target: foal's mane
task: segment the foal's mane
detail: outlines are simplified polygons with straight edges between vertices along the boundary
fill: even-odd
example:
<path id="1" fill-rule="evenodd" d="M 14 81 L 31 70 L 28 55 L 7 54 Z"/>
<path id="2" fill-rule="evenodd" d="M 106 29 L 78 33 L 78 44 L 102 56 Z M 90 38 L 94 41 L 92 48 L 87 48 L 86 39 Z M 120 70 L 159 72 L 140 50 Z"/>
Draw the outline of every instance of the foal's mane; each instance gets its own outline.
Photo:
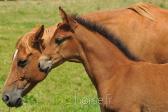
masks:
<path id="1" fill-rule="evenodd" d="M 89 20 L 82 18 L 76 15 L 72 15 L 73 20 L 74 19 L 80 24 L 84 26 L 88 29 L 90 30 L 98 33 L 108 40 L 110 41 L 123 52 L 125 56 L 126 56 L 130 59 L 136 61 L 140 60 L 130 52 L 124 43 L 107 29 L 101 25 L 97 23 L 89 21 Z"/>

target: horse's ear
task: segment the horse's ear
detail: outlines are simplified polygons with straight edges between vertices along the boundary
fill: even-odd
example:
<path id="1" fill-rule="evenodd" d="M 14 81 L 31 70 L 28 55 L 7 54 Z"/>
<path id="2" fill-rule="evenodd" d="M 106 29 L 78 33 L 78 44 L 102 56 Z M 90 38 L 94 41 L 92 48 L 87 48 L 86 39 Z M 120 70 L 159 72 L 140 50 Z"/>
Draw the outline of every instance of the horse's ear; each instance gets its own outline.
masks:
<path id="1" fill-rule="evenodd" d="M 44 31 L 44 25 L 42 25 L 38 27 L 33 29 L 32 33 L 34 33 L 34 35 L 29 39 L 30 45 L 31 47 L 36 49 L 40 49 L 40 44 L 42 40 L 42 38 Z"/>
<path id="2" fill-rule="evenodd" d="M 59 12 L 62 19 L 65 24 L 69 24 L 73 31 L 77 26 L 76 21 L 70 16 L 60 7 L 59 8 Z"/>
<path id="3" fill-rule="evenodd" d="M 69 23 L 68 15 L 66 13 L 62 8 L 63 7 L 59 7 L 59 13 L 61 17 L 61 19 L 62 19 L 64 23 Z"/>

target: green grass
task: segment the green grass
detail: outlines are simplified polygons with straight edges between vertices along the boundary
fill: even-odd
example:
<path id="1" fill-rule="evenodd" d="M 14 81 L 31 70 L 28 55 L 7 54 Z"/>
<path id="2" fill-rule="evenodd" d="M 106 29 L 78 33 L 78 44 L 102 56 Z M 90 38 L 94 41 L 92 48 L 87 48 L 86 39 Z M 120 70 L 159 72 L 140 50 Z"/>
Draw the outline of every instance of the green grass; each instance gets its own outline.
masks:
<path id="1" fill-rule="evenodd" d="M 43 24 L 46 26 L 55 25 L 60 19 L 58 15 L 58 6 L 63 6 L 67 11 L 82 14 L 89 12 L 92 12 L 98 10 L 112 9 L 113 8 L 124 7 L 137 2 L 140 0 L 67 0 L 43 1 L 30 1 L 26 1 L 6 2 L 0 2 L 0 93 L 2 90 L 3 84 L 8 73 L 11 63 L 11 58 L 15 48 L 15 44 L 18 38 L 38 24 Z M 97 97 L 96 96 L 96 92 L 88 77 L 83 68 L 82 65 L 73 63 L 65 63 L 54 70 L 49 74 L 47 78 L 31 91 L 31 93 L 27 95 L 24 99 L 24 105 L 20 108 L 15 108 L 11 109 L 11 112 L 99 112 L 99 105 L 95 102 Z M 151 2 L 165 8 L 168 8 L 168 0 L 141 0 L 142 1 Z M 8 112 L 7 106 L 0 100 L 0 112 Z"/>

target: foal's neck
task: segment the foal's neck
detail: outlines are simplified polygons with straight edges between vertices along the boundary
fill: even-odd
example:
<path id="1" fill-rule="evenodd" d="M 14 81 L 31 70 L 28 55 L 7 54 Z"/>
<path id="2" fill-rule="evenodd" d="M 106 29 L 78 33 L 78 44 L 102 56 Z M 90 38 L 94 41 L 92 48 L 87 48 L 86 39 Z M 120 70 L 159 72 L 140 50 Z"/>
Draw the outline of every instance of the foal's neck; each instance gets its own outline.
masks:
<path id="1" fill-rule="evenodd" d="M 78 28 L 77 32 L 76 30 L 76 35 L 81 43 L 83 50 L 80 52 L 82 57 L 81 57 L 86 70 L 86 71 L 91 79 L 97 90 L 99 90 L 104 83 L 108 81 L 107 80 L 111 79 L 115 75 L 116 71 L 119 71 L 119 68 L 122 69 L 124 65 L 128 65 L 131 61 L 114 45 L 109 41 L 96 32 L 92 32 L 81 26 L 81 28 Z"/>

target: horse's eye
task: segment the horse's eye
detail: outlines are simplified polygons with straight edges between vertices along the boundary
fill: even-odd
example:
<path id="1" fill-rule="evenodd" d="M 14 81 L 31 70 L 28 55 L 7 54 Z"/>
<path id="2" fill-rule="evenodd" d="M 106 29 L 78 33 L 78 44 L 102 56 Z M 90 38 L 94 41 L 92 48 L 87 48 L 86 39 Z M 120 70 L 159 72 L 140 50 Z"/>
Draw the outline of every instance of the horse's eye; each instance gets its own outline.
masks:
<path id="1" fill-rule="evenodd" d="M 59 45 L 65 40 L 61 38 L 56 38 L 55 41 L 56 44 Z"/>
<path id="2" fill-rule="evenodd" d="M 24 67 L 26 66 L 27 62 L 27 60 L 19 60 L 17 64 L 18 66 L 23 68 Z"/>

